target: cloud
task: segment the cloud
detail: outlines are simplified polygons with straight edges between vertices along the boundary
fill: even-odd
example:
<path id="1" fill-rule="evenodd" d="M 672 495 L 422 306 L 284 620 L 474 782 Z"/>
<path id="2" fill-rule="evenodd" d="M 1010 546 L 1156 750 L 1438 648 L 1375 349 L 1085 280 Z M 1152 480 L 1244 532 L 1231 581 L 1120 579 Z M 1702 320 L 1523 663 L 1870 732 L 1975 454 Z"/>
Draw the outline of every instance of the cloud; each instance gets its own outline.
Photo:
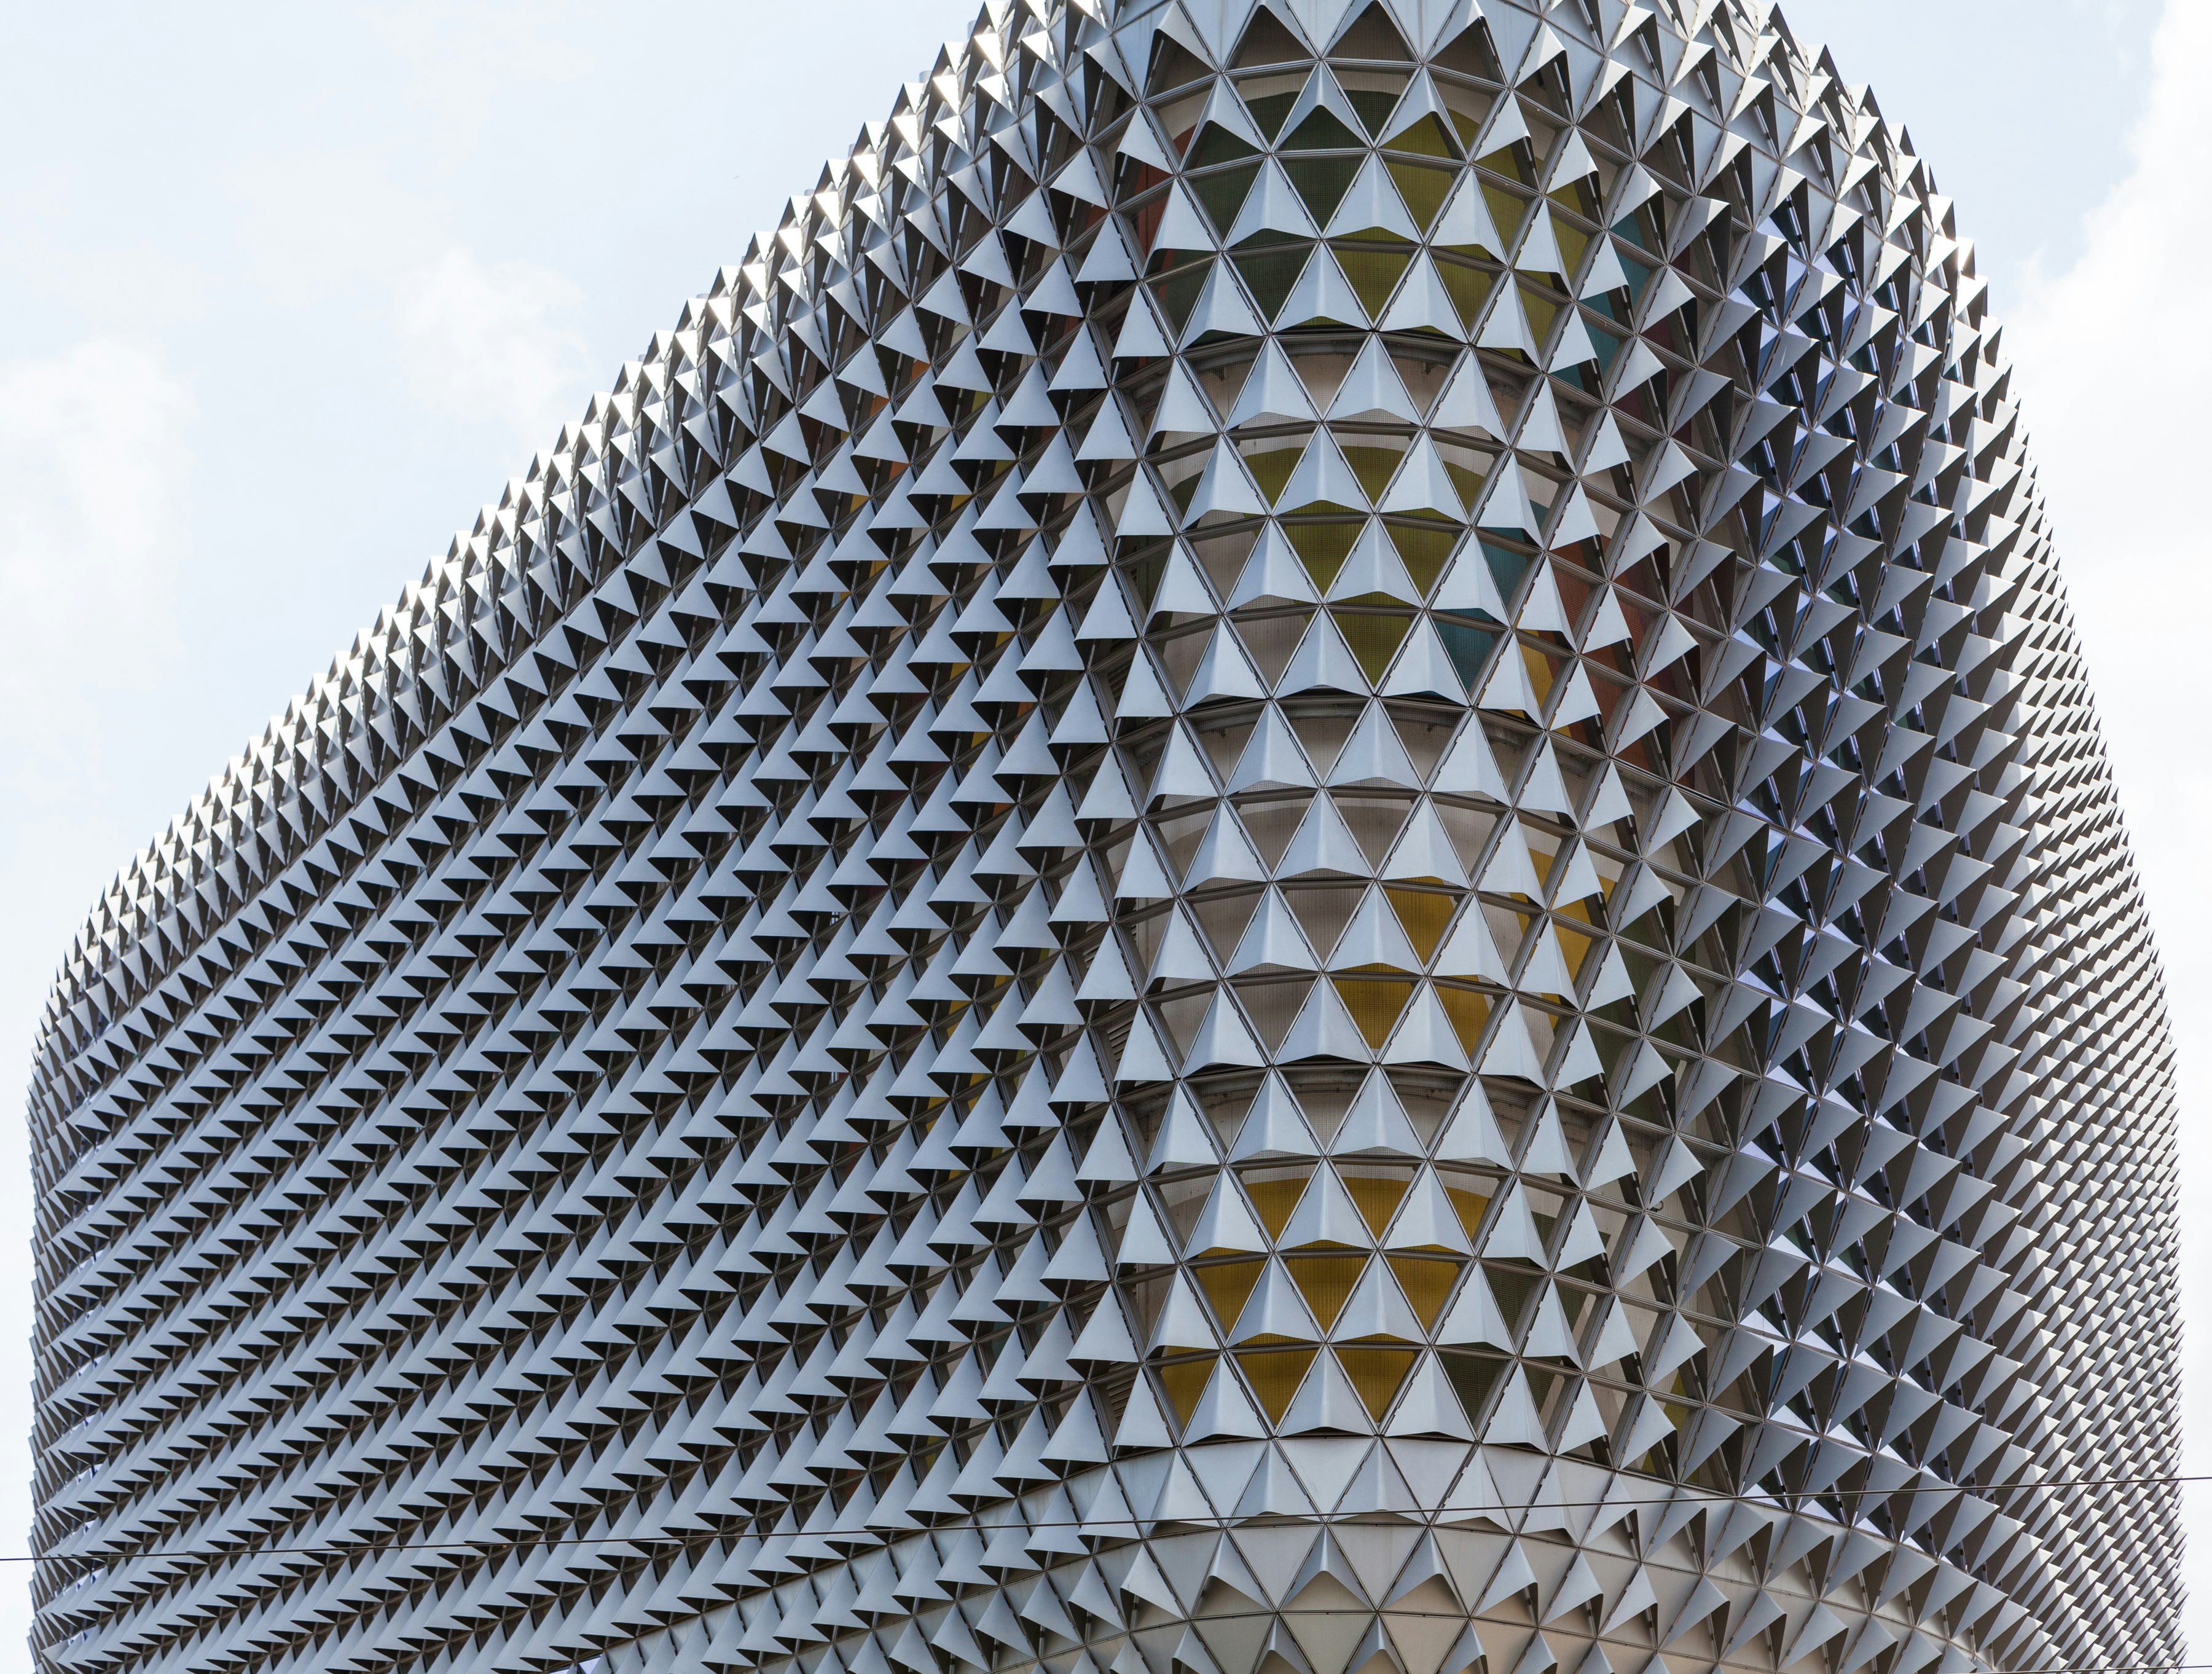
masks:
<path id="1" fill-rule="evenodd" d="M 2203 869 L 2212 825 L 2212 698 L 2205 672 L 2212 655 L 2212 539 L 2203 512 L 2207 470 L 2201 411 L 2212 354 L 2202 318 L 2212 255 L 2212 106 L 2198 90 L 2197 69 L 2212 51 L 2212 9 L 2197 0 L 2168 0 L 2151 56 L 2152 76 L 2131 143 L 2131 170 L 2085 222 L 2083 254 L 2067 271 L 2033 283 L 2008 332 L 2029 442 L 2040 470 L 2120 792 L 2132 831 L 2168 979 L 2169 1001 L 2181 1063 L 2186 1471 L 2212 1470 L 2212 1160 L 2195 1115 L 2212 1105 L 2212 895 Z M 2191 1642 L 2212 1646 L 2212 1493 L 2190 1488 Z"/>
<path id="2" fill-rule="evenodd" d="M 2211 541 L 2200 508 L 2204 473 L 2200 411 L 2212 348 L 2201 320 L 2212 247 L 2212 112 L 2188 69 L 2212 47 L 2212 9 L 2173 0 L 2160 26 L 2149 94 L 2131 143 L 2132 170 L 2086 220 L 2083 256 L 2063 274 L 2032 282 L 2007 338 L 2020 372 L 2017 387 L 2124 789 L 2147 861 L 2184 831 L 2172 816 L 2212 789 L 2212 751 L 2190 731 L 2204 691 L 2203 637 L 2212 593 Z M 2203 896 L 2193 877 L 2153 880 L 2187 885 L 2159 904 L 2186 923 Z M 2170 959 L 2191 951 L 2179 944 L 2167 948 Z"/>
<path id="3" fill-rule="evenodd" d="M 447 0 L 379 0 L 357 13 L 372 38 L 390 53 L 402 73 L 413 127 L 432 137 L 447 161 L 477 148 L 496 107 L 484 94 L 488 86 L 528 87 L 539 96 L 587 79 L 594 67 L 593 37 L 609 27 L 610 14 L 599 13 L 579 0 L 480 0 L 459 6 Z M 651 4 L 635 4 L 626 25 L 648 28 L 659 21 Z"/>
<path id="4" fill-rule="evenodd" d="M 159 355 L 126 341 L 100 337 L 48 357 L 0 364 L 0 618 L 9 631 L 0 675 L 0 874 L 39 884 L 0 892 L 0 1066 L 27 1044 L 46 974 L 113 867 L 152 833 L 124 829 L 112 783 L 118 743 L 140 733 L 140 716 L 183 660 L 176 611 L 193 550 L 187 515 L 193 401 Z"/>
<path id="5" fill-rule="evenodd" d="M 583 290 L 562 272 L 539 263 L 499 254 L 496 228 L 465 233 L 449 201 L 405 184 L 384 149 L 351 145 L 255 159 L 230 171 L 227 185 L 241 232 L 242 265 L 269 311 L 309 321 L 308 329 L 352 346 L 350 375 L 389 386 L 401 409 L 432 423 L 489 427 L 500 433 L 501 460 L 509 472 L 552 441 L 562 422 L 578 417 L 592 385 Z M 493 258 L 477 253 L 489 234 Z"/>
<path id="6" fill-rule="evenodd" d="M 526 451 L 550 446 L 562 421 L 578 417 L 589 375 L 588 344 L 574 318 L 584 298 L 576 287 L 556 271 L 521 260 L 485 265 L 468 250 L 456 247 L 402 286 L 396 337 L 406 380 L 415 399 L 447 418 L 501 424 Z"/>
<path id="7" fill-rule="evenodd" d="M 188 543 L 186 515 L 192 400 L 156 352 L 116 338 L 99 338 L 45 358 L 0 364 L 0 618 L 9 624 L 9 654 L 0 660 L 0 759 L 17 795 L 36 794 L 38 779 L 82 758 L 96 727 L 100 692 L 146 691 L 178 652 L 171 610 Z"/>

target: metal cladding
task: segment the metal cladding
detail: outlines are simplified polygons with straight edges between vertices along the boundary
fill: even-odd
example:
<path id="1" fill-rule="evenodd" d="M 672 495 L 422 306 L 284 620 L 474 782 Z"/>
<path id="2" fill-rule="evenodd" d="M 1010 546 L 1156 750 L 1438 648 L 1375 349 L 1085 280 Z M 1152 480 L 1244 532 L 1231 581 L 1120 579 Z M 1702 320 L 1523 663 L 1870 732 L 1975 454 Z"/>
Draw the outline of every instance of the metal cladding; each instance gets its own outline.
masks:
<path id="1" fill-rule="evenodd" d="M 2177 1538 L 2171 1489 L 2111 1482 L 2174 1468 L 2172 1104 L 2159 981 L 1984 289 L 1923 164 L 1759 4 L 1030 0 L 996 6 L 229 770 L 99 904 L 54 992 L 32 1095 L 40 1181 L 39 1657 L 48 1671 L 762 1671 L 763 1674 L 1571 1674 L 2075 1668 L 2176 1655 Z"/>

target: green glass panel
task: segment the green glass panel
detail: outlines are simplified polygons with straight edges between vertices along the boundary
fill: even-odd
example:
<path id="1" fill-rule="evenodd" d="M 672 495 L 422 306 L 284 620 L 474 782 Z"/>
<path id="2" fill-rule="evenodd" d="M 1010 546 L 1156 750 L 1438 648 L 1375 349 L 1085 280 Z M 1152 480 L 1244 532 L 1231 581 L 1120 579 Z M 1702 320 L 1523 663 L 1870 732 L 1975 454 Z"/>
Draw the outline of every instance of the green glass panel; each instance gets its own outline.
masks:
<path id="1" fill-rule="evenodd" d="M 1212 263 L 1210 259 L 1202 259 L 1176 268 L 1164 276 L 1148 283 L 1164 314 L 1176 332 L 1180 333 L 1193 311 Z"/>
<path id="2" fill-rule="evenodd" d="M 1361 161 L 1358 157 L 1328 156 L 1325 157 L 1285 157 L 1282 163 L 1289 180 L 1317 226 L 1325 225 L 1352 186 Z"/>
<path id="3" fill-rule="evenodd" d="M 1588 176 L 1558 186 L 1548 195 L 1563 207 L 1585 217 L 1594 217 L 1598 209 L 1588 187 Z"/>
<path id="4" fill-rule="evenodd" d="M 1263 316 L 1271 321 L 1281 307 L 1305 266 L 1314 247 L 1307 243 L 1231 255 L 1231 260 Z"/>
<path id="5" fill-rule="evenodd" d="M 1443 1367 L 1470 1422 L 1480 1422 L 1491 1396 L 1511 1361 L 1486 1354 L 1445 1351 L 1439 1356 Z"/>
<path id="6" fill-rule="evenodd" d="M 1252 158 L 1259 155 L 1255 149 L 1244 140 L 1218 124 L 1209 121 L 1201 129 L 1186 155 L 1186 167 L 1194 169 Z"/>
<path id="7" fill-rule="evenodd" d="M 1555 237 L 1570 276 L 1580 270 L 1583 255 L 1589 246 L 1590 235 L 1554 215 L 1552 218 Z"/>
<path id="8" fill-rule="evenodd" d="M 1485 1263 L 1483 1270 L 1502 1315 L 1510 1328 L 1517 1330 L 1524 1312 L 1535 1293 L 1542 1275 L 1536 1272 Z"/>
<path id="9" fill-rule="evenodd" d="M 1399 95 L 1396 92 L 1380 89 L 1353 88 L 1346 90 L 1346 97 L 1370 133 L 1380 133 L 1396 105 Z"/>
<path id="10" fill-rule="evenodd" d="M 1297 99 L 1297 90 L 1294 88 L 1285 92 L 1247 96 L 1245 103 L 1261 132 L 1270 140 L 1275 138 Z"/>
<path id="11" fill-rule="evenodd" d="M 1188 184 L 1218 234 L 1225 234 L 1236 218 L 1259 172 L 1257 163 L 1194 177 Z"/>
<path id="12" fill-rule="evenodd" d="M 1353 149 L 1364 148 L 1364 140 L 1345 125 L 1334 113 L 1318 107 L 1310 113 L 1293 132 L 1281 141 L 1281 149 L 1287 151 L 1304 151 Z"/>

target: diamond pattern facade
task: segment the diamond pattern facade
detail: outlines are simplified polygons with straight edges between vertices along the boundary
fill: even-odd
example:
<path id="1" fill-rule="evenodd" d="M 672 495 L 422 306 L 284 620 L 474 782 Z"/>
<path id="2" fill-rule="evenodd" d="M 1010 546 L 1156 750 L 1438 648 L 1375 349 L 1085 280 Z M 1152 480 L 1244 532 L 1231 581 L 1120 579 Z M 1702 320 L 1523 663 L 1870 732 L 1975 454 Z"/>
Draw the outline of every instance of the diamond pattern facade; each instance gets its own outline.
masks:
<path id="1" fill-rule="evenodd" d="M 1948 206 L 1895 129 L 1757 3 L 1022 0 L 943 58 L 110 890 L 70 955 L 48 1011 L 32 1098 L 40 1199 L 39 1659 L 48 1671 L 762 1671 L 763 1674 L 1505 1674 L 2071 1668 L 2174 1656 L 2178 1539 L 2169 1489 L 2027 1487 L 2173 1470 L 2173 1111 L 2160 987 L 1995 325 Z"/>

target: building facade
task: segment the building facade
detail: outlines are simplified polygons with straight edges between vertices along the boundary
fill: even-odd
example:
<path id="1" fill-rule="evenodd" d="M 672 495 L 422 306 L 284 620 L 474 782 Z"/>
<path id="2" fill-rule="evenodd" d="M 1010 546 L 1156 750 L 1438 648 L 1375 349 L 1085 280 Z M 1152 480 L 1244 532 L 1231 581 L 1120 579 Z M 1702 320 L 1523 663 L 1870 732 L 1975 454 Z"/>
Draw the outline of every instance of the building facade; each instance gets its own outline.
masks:
<path id="1" fill-rule="evenodd" d="M 1469 1674 L 2085 1668 L 2177 1655 L 2175 1468 L 2173 1108 L 2160 988 L 1996 326 L 1949 206 L 1894 127 L 1758 4 L 1607 0 L 1030 0 L 994 5 L 271 729 L 118 880 L 66 959 L 36 1062 L 39 1665 L 83 1672 Z"/>

